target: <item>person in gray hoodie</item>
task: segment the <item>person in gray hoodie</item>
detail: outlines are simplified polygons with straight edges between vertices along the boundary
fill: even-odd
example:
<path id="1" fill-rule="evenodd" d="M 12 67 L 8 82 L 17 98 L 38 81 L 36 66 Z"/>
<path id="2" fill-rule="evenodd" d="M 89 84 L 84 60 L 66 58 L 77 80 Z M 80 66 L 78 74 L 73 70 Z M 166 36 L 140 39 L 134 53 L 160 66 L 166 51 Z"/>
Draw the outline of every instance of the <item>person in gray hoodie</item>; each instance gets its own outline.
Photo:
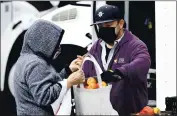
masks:
<path id="1" fill-rule="evenodd" d="M 17 110 L 17 115 L 54 115 L 51 105 L 55 100 L 59 98 L 61 92 L 64 91 L 66 92 L 72 85 L 83 83 L 85 78 L 83 71 L 80 69 L 81 61 L 78 59 L 73 60 L 70 65 L 65 67 L 60 73 L 56 72 L 51 63 L 52 60 L 57 58 L 60 53 L 60 44 L 62 37 L 64 33 L 64 30 L 58 26 L 47 21 L 39 19 L 27 30 L 24 37 L 24 41 L 21 52 L 20 56 L 17 61 L 15 70 L 14 79 L 15 98 Z"/>

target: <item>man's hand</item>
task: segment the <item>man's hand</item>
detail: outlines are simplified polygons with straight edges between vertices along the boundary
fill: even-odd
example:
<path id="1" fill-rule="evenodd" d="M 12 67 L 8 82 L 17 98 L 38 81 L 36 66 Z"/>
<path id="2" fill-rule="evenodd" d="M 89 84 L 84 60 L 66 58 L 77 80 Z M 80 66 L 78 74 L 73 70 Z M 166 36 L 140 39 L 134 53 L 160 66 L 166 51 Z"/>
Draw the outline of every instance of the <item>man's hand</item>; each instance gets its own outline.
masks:
<path id="1" fill-rule="evenodd" d="M 70 88 L 71 88 L 71 86 L 79 84 L 85 82 L 85 76 L 83 70 L 79 69 L 79 70 L 73 73 L 68 77 L 67 82 L 67 87 Z"/>
<path id="2" fill-rule="evenodd" d="M 114 82 L 118 81 L 122 79 L 122 75 L 119 71 L 115 71 L 115 72 L 111 70 L 107 71 L 106 71 L 101 74 L 102 81 L 105 81 L 107 83 Z"/>

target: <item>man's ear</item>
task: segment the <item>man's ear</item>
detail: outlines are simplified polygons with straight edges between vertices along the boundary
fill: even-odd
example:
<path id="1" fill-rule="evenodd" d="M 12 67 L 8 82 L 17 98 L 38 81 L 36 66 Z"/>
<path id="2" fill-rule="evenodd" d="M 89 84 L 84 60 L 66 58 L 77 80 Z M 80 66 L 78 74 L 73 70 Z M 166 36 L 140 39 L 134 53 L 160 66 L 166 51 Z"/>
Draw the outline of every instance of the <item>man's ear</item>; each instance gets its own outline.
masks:
<path id="1" fill-rule="evenodd" d="M 124 20 L 122 18 L 119 22 L 119 26 L 121 30 L 122 29 L 124 25 Z"/>

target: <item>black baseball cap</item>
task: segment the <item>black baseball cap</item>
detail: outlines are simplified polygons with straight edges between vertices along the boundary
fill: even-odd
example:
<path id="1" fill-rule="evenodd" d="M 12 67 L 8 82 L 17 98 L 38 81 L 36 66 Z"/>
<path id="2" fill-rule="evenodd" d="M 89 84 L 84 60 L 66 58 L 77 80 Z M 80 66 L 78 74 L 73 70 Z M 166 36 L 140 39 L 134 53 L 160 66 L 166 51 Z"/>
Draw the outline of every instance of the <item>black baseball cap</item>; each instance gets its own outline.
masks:
<path id="1" fill-rule="evenodd" d="M 120 10 L 117 6 L 109 5 L 103 5 L 105 6 L 101 6 L 97 11 L 96 9 L 95 16 L 95 23 L 91 24 L 90 26 L 97 24 L 105 23 L 106 22 L 110 22 L 116 20 L 123 19 L 123 17 L 121 13 L 120 14 Z"/>

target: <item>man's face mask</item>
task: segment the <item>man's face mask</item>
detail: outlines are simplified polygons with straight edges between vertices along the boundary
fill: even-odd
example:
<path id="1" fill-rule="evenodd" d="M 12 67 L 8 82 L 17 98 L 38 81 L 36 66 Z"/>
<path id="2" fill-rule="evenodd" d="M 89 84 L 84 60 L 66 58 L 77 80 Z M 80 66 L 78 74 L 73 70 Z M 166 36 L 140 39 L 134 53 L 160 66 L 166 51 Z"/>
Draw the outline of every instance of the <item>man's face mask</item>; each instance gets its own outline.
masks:
<path id="1" fill-rule="evenodd" d="M 98 25 L 99 27 L 99 37 L 104 41 L 109 44 L 113 44 L 117 37 L 118 32 L 117 29 L 117 25 L 118 25 L 117 23 L 116 27 L 104 27 L 100 25 Z"/>
<path id="2" fill-rule="evenodd" d="M 53 58 L 54 61 L 61 53 L 61 48 L 60 45 L 56 52 Z"/>

